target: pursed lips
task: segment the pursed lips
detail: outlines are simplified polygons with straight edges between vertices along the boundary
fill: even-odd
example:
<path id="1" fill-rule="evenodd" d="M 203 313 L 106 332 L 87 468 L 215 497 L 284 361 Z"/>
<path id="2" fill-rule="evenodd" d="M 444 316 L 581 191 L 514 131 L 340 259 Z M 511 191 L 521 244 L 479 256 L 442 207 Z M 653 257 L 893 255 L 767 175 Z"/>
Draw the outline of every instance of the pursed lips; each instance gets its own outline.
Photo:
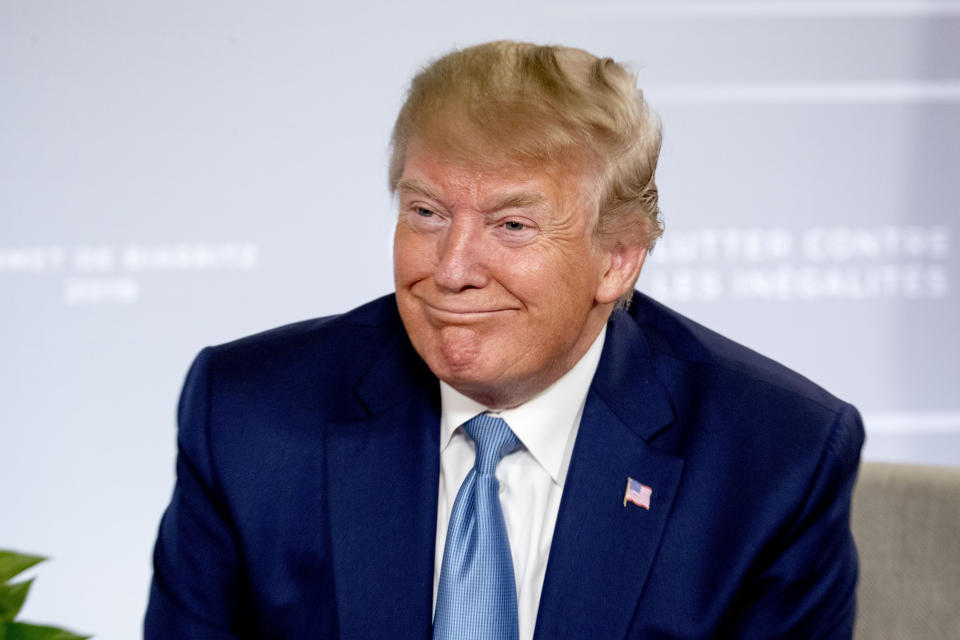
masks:
<path id="1" fill-rule="evenodd" d="M 424 307 L 430 315 L 438 319 L 451 321 L 468 322 L 472 320 L 479 320 L 486 319 L 493 315 L 518 310 L 516 307 L 490 307 L 451 305 L 437 305 L 422 301 Z"/>

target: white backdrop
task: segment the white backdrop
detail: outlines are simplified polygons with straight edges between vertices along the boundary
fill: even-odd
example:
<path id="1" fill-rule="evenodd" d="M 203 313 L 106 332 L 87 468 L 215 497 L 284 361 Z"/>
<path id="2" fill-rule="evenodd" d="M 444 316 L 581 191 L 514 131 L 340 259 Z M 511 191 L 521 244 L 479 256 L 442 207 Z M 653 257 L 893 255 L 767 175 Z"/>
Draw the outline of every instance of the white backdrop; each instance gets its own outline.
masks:
<path id="1" fill-rule="evenodd" d="M 636 65 L 641 86 L 666 125 L 659 183 L 668 232 L 641 277 L 641 287 L 709 326 L 782 361 L 858 405 L 867 419 L 867 458 L 960 465 L 960 405 L 957 180 L 960 150 L 960 2 L 689 2 L 519 1 L 464 4 L 437 0 L 379 3 L 55 0 L 0 0 L 0 527 L 0 546 L 48 554 L 23 616 L 119 640 L 137 637 L 146 600 L 153 538 L 173 483 L 175 401 L 188 364 L 199 348 L 286 322 L 344 310 L 391 289 L 392 204 L 385 185 L 388 134 L 408 80 L 421 63 L 454 47 L 503 37 L 576 45 Z"/>

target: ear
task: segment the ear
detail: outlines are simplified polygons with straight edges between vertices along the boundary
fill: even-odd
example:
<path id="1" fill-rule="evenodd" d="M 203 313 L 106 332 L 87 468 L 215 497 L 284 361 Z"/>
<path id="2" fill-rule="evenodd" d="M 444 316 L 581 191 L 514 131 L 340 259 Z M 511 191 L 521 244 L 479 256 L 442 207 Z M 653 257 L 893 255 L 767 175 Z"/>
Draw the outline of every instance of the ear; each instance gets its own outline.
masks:
<path id="1" fill-rule="evenodd" d="M 640 274 L 647 252 L 647 246 L 643 245 L 624 244 L 618 241 L 611 247 L 604 250 L 606 254 L 605 269 L 601 276 L 596 295 L 596 303 L 603 304 L 615 302 L 626 292 L 632 290 Z"/>

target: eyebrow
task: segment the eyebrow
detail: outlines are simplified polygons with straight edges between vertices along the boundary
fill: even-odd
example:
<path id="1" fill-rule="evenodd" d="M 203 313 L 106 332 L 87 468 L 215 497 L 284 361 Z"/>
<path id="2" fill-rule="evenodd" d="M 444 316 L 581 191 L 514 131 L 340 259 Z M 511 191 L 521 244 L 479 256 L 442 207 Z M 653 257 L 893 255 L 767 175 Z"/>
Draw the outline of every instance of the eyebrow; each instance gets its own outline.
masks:
<path id="1" fill-rule="evenodd" d="M 410 191 L 415 192 L 439 202 L 441 199 L 439 195 L 431 188 L 416 178 L 402 178 L 397 182 L 396 189 L 398 191 Z"/>
<path id="2" fill-rule="evenodd" d="M 542 193 L 535 191 L 524 191 L 515 193 L 510 193 L 503 196 L 490 207 L 485 209 L 486 213 L 509 208 L 524 208 L 539 205 L 547 201 L 547 197 Z M 415 178 L 402 178 L 397 182 L 396 191 L 413 191 L 438 202 L 442 202 L 440 195 L 426 184 Z"/>
<path id="3" fill-rule="evenodd" d="M 535 206 L 541 204 L 547 200 L 546 196 L 538 192 L 520 192 L 509 194 L 505 196 L 495 204 L 496 205 L 489 210 L 496 211 L 508 208 L 525 208 Z"/>

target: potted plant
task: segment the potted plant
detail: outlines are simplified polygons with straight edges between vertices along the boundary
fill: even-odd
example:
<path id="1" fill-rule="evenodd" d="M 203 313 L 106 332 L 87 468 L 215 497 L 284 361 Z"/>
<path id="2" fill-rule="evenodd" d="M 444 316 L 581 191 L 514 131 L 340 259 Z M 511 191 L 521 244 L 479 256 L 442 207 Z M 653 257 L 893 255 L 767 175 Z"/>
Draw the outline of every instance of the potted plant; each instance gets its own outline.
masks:
<path id="1" fill-rule="evenodd" d="M 10 580 L 27 569 L 45 560 L 43 557 L 18 553 L 7 550 L 0 550 L 0 640 L 86 640 L 91 636 L 81 636 L 59 628 L 14 621 L 22 607 L 34 579 L 11 583 Z"/>

